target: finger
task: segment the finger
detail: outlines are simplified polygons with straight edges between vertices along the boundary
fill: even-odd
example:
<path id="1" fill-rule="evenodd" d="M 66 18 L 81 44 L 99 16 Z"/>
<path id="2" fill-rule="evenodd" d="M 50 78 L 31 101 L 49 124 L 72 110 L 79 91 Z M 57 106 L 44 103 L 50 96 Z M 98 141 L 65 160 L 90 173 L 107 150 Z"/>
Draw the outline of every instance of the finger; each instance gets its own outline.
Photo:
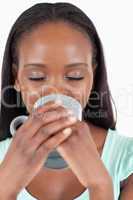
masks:
<path id="1" fill-rule="evenodd" d="M 60 119 L 63 117 L 63 118 L 69 116 L 73 115 L 73 111 L 60 106 L 57 107 L 59 108 L 54 109 L 54 110 L 43 113 L 38 114 L 35 118 L 37 117 L 37 119 L 35 122 L 36 124 L 38 119 L 39 120 L 41 120 L 43 124 L 42 125 L 40 128 L 43 126 L 44 126 Z M 30 127 L 31 126 L 33 126 L 31 125 L 35 123 L 31 121 Z M 32 137 L 34 135 L 33 133 Z"/>
<path id="2" fill-rule="evenodd" d="M 42 113 L 40 112 L 45 112 L 53 108 L 55 108 L 59 106 L 59 105 L 63 105 L 62 104 L 61 100 L 58 100 L 54 101 L 50 101 L 41 106 L 40 106 L 33 111 L 33 112 Z"/>
<path id="3" fill-rule="evenodd" d="M 62 117 L 70 115 L 72 113 L 71 110 L 68 110 L 62 107 L 57 108 L 59 109 L 55 108 L 57 109 L 55 110 L 43 113 L 35 113 L 31 116 L 28 119 L 20 128 L 18 131 L 19 132 L 19 136 L 22 136 L 22 134 L 25 134 L 25 138 L 27 141 L 27 139 L 32 137 L 42 126 L 44 126 L 49 123 L 59 119 Z"/>
<path id="4" fill-rule="evenodd" d="M 40 129 L 35 136 L 32 137 L 32 142 L 31 146 L 33 149 L 38 148 L 38 147 L 40 144 L 45 142 L 46 141 L 51 139 L 51 137 L 53 137 L 60 132 L 66 128 L 70 128 L 70 126 L 71 126 L 78 120 L 74 117 L 69 118 L 71 117 L 67 118 L 69 117 L 65 117 L 63 118 L 62 118 L 56 122 L 51 123 L 44 127 L 40 128 Z"/>
<path id="5" fill-rule="evenodd" d="M 40 145 L 37 149 L 35 155 L 36 153 L 36 161 L 37 161 L 44 158 L 44 154 L 45 156 L 47 153 L 47 157 L 49 153 L 55 148 L 57 148 L 58 144 L 59 145 L 70 137 L 72 133 L 72 129 L 71 128 L 67 128 L 65 129 L 61 132 L 60 132 L 51 138 L 47 141 L 41 144 Z"/>
<path id="6" fill-rule="evenodd" d="M 50 101 L 48 102 L 44 105 L 39 107 L 35 110 L 29 115 L 28 120 L 24 121 L 26 122 L 21 126 L 22 128 L 24 124 L 25 129 L 28 128 L 30 128 L 28 127 L 32 125 L 30 124 L 34 123 L 33 120 L 33 119 L 37 120 L 35 119 L 39 117 L 39 114 L 41 118 L 41 113 L 44 113 L 51 110 L 56 108 L 61 105 L 61 101 L 57 100 L 59 101 Z"/>

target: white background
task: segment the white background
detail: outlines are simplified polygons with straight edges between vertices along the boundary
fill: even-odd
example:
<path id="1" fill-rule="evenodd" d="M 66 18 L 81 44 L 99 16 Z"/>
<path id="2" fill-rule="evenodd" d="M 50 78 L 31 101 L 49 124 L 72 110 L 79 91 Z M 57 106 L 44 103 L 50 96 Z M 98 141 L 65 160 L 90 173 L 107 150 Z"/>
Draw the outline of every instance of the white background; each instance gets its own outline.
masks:
<path id="1" fill-rule="evenodd" d="M 117 109 L 117 128 L 121 134 L 133 137 L 133 130 L 132 126 L 133 122 L 133 78 L 132 80 L 133 72 L 133 5 L 131 0 L 114 0 L 110 1 L 106 0 L 97 1 L 95 0 L 91 1 L 83 0 L 78 1 L 74 0 L 68 1 L 66 0 L 65 2 L 73 3 L 79 7 L 88 15 L 95 25 L 101 39 L 104 48 L 105 58 L 107 66 L 108 77 L 109 83 L 112 93 Z M 33 0 L 11 1 L 5 0 L 1 2 L 0 11 L 0 65 L 1 67 L 4 48 L 8 34 L 13 24 L 17 18 L 24 10 L 37 3 L 44 2 L 44 1 L 31 1 Z M 47 2 L 61 2 L 59 1 L 52 1 L 46 1 Z"/>

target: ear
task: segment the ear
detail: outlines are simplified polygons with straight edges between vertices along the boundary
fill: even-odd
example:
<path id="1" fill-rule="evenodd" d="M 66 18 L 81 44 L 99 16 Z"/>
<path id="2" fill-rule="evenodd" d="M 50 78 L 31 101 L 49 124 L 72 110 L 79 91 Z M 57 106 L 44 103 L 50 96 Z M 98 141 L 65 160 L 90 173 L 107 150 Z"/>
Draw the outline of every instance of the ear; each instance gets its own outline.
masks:
<path id="1" fill-rule="evenodd" d="M 13 63 L 12 67 L 12 71 L 14 80 L 14 89 L 19 92 L 20 92 L 20 88 L 18 78 L 18 70 L 17 65 Z"/>

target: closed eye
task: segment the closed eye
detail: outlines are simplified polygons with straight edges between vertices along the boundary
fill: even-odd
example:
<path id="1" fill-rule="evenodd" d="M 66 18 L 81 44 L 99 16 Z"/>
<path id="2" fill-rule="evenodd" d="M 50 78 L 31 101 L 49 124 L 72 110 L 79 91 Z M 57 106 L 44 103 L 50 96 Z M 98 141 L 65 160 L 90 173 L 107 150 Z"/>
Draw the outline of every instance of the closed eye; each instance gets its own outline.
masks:
<path id="1" fill-rule="evenodd" d="M 30 77 L 27 79 L 34 81 L 41 81 L 47 78 L 45 77 Z"/>
<path id="2" fill-rule="evenodd" d="M 39 81 L 46 80 L 46 77 L 29 77 L 29 80 L 35 81 Z M 84 79 L 84 77 L 64 77 L 66 78 L 74 81 L 75 79 L 75 81 L 78 80 L 76 81 Z"/>
<path id="3" fill-rule="evenodd" d="M 65 77 L 71 80 L 80 80 L 84 79 L 84 77 Z"/>

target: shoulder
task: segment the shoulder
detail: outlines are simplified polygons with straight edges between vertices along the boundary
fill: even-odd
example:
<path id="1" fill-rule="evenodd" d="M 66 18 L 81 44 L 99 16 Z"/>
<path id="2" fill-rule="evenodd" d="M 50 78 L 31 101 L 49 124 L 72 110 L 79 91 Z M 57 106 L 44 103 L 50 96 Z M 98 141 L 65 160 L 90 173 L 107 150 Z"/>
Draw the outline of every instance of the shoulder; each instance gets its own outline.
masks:
<path id="1" fill-rule="evenodd" d="M 109 129 L 107 133 L 110 135 L 109 139 L 109 143 L 112 147 L 115 146 L 118 151 L 117 153 L 121 153 L 123 156 L 123 152 L 126 157 L 129 153 L 130 154 L 132 155 L 133 151 L 133 137 L 126 136 L 125 134 L 120 132 L 121 131 Z"/>
<path id="2" fill-rule="evenodd" d="M 108 148 L 110 153 L 109 154 L 110 158 L 111 158 L 109 162 L 112 168 L 114 167 L 116 176 L 119 181 L 121 185 L 121 188 L 123 188 L 128 185 L 133 184 L 133 137 L 126 136 L 125 134 L 117 130 L 111 130 L 111 129 L 107 132 L 110 134 L 108 142 L 109 146 L 109 148 Z"/>
<path id="3" fill-rule="evenodd" d="M 113 136 L 114 140 L 113 138 L 112 143 L 114 143 L 113 148 L 115 149 L 112 151 L 116 156 L 115 160 L 116 158 L 117 168 L 117 174 L 120 181 L 122 181 L 126 180 L 129 176 L 133 174 L 133 137 L 129 137 L 124 135 L 117 131 L 116 132 Z"/>

